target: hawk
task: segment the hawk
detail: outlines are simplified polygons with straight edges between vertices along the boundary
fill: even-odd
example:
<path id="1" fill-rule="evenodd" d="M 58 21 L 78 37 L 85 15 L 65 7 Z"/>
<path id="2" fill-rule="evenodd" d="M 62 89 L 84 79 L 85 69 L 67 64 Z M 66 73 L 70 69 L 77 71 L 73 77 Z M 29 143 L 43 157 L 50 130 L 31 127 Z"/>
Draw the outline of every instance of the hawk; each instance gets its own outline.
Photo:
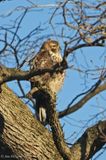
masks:
<path id="1" fill-rule="evenodd" d="M 54 40 L 48 39 L 50 40 L 45 41 L 41 47 L 39 51 L 31 61 L 30 66 L 31 70 L 43 69 L 47 68 L 49 69 L 53 67 L 53 66 L 62 62 L 62 57 L 60 53 L 60 47 L 58 42 Z M 35 89 L 33 88 L 36 87 L 40 84 L 40 86 L 43 86 L 49 88 L 51 92 L 57 94 L 57 93 L 61 88 L 63 84 L 65 75 L 65 72 L 63 71 L 59 72 L 55 72 L 52 74 L 51 74 L 48 72 L 44 74 L 35 76 L 30 79 L 31 87 L 31 89 Z M 37 116 L 41 123 L 44 124 L 47 119 L 46 110 L 46 99 L 44 95 L 38 87 L 38 90 L 33 93 L 32 96 L 35 100 L 36 98 L 36 106 L 35 110 L 36 110 L 38 116 Z"/>

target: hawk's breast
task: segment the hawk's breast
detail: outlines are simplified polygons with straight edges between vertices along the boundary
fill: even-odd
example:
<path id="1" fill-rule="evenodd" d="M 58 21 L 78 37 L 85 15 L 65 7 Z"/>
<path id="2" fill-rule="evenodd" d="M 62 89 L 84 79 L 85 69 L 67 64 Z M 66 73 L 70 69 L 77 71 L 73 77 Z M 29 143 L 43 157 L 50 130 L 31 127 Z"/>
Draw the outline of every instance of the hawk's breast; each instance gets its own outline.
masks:
<path id="1" fill-rule="evenodd" d="M 48 83 L 49 89 L 50 87 L 51 91 L 57 93 L 61 88 L 63 84 L 65 75 L 65 72 L 61 73 L 60 72 L 58 73 L 54 73 L 52 77 L 49 79 Z"/>

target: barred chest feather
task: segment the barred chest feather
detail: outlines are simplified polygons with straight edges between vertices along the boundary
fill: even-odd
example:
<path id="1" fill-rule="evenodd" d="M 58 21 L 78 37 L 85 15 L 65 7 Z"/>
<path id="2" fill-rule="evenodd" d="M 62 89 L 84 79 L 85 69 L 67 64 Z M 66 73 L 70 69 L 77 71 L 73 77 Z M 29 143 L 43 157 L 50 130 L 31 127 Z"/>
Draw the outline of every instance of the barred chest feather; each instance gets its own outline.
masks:
<path id="1" fill-rule="evenodd" d="M 50 79 L 48 85 L 52 92 L 57 93 L 61 88 L 64 82 L 65 72 L 61 73 L 60 72 L 58 73 L 54 73 L 54 74 Z"/>
<path id="2" fill-rule="evenodd" d="M 51 51 L 49 51 L 50 56 L 53 61 L 58 63 L 62 61 L 62 57 L 60 53 L 59 52 L 55 53 Z"/>
<path id="3" fill-rule="evenodd" d="M 65 72 L 59 73 L 61 72 L 57 73 L 54 73 L 52 77 L 50 78 L 49 82 L 48 86 L 49 84 L 49 87 L 52 91 L 53 92 L 57 93 L 61 88 L 63 84 L 65 75 Z M 55 61 L 53 62 L 58 63 L 62 61 L 62 57 L 60 53 L 58 52 L 59 53 L 55 53 L 51 51 L 49 53 L 51 57 L 52 61 Z"/>

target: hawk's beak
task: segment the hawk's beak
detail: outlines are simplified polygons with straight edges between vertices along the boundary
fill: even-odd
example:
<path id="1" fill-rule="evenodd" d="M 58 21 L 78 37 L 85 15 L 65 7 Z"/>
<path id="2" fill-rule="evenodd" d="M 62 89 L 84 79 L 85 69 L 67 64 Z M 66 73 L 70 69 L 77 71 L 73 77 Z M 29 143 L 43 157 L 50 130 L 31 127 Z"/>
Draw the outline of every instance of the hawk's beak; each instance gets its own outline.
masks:
<path id="1" fill-rule="evenodd" d="M 60 52 L 62 50 L 60 46 L 59 47 Z"/>

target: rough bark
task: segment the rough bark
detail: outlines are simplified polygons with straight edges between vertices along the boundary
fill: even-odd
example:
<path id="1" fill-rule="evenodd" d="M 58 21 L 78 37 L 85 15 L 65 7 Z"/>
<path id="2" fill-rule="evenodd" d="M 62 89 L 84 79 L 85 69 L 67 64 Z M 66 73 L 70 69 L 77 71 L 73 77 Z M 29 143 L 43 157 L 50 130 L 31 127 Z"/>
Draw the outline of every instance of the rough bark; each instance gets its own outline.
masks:
<path id="1" fill-rule="evenodd" d="M 48 130 L 43 127 L 33 116 L 31 112 L 25 104 L 17 98 L 15 94 L 9 89 L 6 87 L 2 87 L 2 93 L 0 93 L 0 134 L 1 139 L 0 143 L 1 158 L 5 157 L 5 158 L 10 156 L 10 160 L 12 156 L 12 158 L 16 159 L 16 158 L 24 160 L 37 159 L 41 160 L 44 159 L 49 159 L 54 160 L 52 159 L 57 159 L 61 160 L 62 159 L 59 154 L 55 146 L 51 135 L 48 131 Z"/>
<path id="2" fill-rule="evenodd" d="M 72 160 L 88 160 L 94 156 L 94 154 L 98 152 L 104 145 L 105 143 L 106 145 L 106 121 L 100 121 L 100 122 L 92 127 L 88 128 L 85 132 L 72 147 L 70 150 L 71 150 L 72 156 Z"/>
<path id="3" fill-rule="evenodd" d="M 31 112 L 27 106 L 21 101 L 16 96 L 9 88 L 4 85 L 2 88 L 2 92 L 0 94 L 0 153 L 1 159 L 7 159 L 6 157 L 10 158 L 11 159 L 20 159 L 24 160 L 28 159 L 28 160 L 32 159 L 43 160 L 41 159 L 48 160 L 46 159 L 53 160 L 61 160 L 62 158 L 59 153 L 53 141 L 53 139 L 51 133 L 38 122 L 33 116 Z M 85 132 L 70 149 L 71 160 L 88 160 L 97 152 L 101 149 L 106 142 L 106 121 L 101 121 L 101 122 L 86 130 Z"/>
<path id="4" fill-rule="evenodd" d="M 54 142 L 60 154 L 63 158 L 63 159 L 67 160 L 71 160 L 71 154 L 70 149 L 66 143 L 64 138 L 64 134 L 60 123 L 59 120 L 58 115 L 56 111 L 56 96 L 55 94 L 51 92 L 47 89 L 45 93 L 47 96 L 46 104 L 47 108 L 47 113 L 49 121 L 49 125 L 50 124 L 53 136 Z"/>

